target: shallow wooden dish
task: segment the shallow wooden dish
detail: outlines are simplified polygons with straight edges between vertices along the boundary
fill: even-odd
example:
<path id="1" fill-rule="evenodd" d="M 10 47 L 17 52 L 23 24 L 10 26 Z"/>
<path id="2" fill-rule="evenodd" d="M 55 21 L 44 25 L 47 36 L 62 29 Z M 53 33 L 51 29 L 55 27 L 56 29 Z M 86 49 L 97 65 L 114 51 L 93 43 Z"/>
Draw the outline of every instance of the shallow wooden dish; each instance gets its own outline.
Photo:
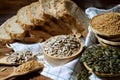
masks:
<path id="1" fill-rule="evenodd" d="M 11 74 L 14 70 L 15 69 L 11 66 L 0 66 L 0 80 L 1 80 L 1 78 L 5 77 Z"/>
<path id="2" fill-rule="evenodd" d="M 120 46 L 120 42 L 118 41 L 111 41 L 103 38 L 98 35 L 95 35 L 100 43 L 113 46 L 118 46 L 119 47 Z"/>
<path id="3" fill-rule="evenodd" d="M 93 24 L 92 23 L 93 20 L 98 17 L 104 14 L 105 14 L 107 13 L 102 13 L 100 14 L 99 14 L 93 17 L 90 21 L 90 27 L 92 31 L 96 34 L 98 34 L 102 36 L 104 36 L 110 38 L 116 38 L 120 36 L 120 33 L 113 34 L 109 34 L 104 32 L 100 32 L 99 30 L 95 29 Z M 120 15 L 120 13 L 117 13 L 113 12 L 113 14 L 115 14 Z"/>
<path id="4" fill-rule="evenodd" d="M 81 47 L 80 48 L 77 52 L 78 53 L 73 53 L 73 55 L 66 57 L 61 57 L 63 58 L 57 57 L 55 57 L 50 55 L 45 52 L 44 48 L 45 42 L 44 45 L 42 46 L 43 54 L 44 52 L 44 57 L 47 61 L 49 63 L 53 66 L 58 66 L 63 65 L 76 58 L 79 56 L 83 49 L 83 45 L 81 41 L 80 40 L 79 38 L 78 41 L 79 42 Z"/>

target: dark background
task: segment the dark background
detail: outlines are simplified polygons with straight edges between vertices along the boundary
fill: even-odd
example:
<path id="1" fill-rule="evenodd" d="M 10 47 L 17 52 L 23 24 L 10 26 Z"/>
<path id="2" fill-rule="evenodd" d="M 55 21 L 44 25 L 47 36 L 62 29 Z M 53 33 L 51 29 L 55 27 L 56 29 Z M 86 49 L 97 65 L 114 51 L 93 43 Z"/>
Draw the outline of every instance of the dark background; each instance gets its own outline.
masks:
<path id="1" fill-rule="evenodd" d="M 0 0 L 0 25 L 6 20 L 13 15 L 15 15 L 18 10 L 22 7 L 31 3 L 35 1 L 39 1 L 37 0 Z M 108 9 L 117 5 L 118 4 L 120 4 L 120 0 L 72 0 L 77 3 L 78 6 L 84 10 L 89 7 L 93 6 L 94 7 Z"/>

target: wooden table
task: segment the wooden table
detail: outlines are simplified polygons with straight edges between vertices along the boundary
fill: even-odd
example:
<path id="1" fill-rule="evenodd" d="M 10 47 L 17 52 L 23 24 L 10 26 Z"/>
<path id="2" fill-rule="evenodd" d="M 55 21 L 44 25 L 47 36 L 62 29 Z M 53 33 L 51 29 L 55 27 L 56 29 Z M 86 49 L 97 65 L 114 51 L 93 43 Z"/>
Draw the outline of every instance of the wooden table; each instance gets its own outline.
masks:
<path id="1" fill-rule="evenodd" d="M 0 25 L 4 22 L 9 18 L 14 15 L 16 15 L 17 11 L 22 7 L 31 3 L 35 1 L 39 1 L 37 0 L 0 0 Z M 113 0 L 115 1 L 111 0 L 107 1 L 109 0 L 72 0 L 78 4 L 78 6 L 84 10 L 89 7 L 94 6 L 92 7 L 105 8 L 110 8 L 120 3 L 120 1 L 118 0 Z M 33 74 L 34 73 L 22 76 L 15 78 L 15 80 L 52 80 L 49 78 L 44 76 L 39 74 L 40 73 L 35 73 Z M 9 49 L 2 45 L 0 45 L 0 57 L 4 55 L 6 53 L 11 51 L 11 49 Z"/>

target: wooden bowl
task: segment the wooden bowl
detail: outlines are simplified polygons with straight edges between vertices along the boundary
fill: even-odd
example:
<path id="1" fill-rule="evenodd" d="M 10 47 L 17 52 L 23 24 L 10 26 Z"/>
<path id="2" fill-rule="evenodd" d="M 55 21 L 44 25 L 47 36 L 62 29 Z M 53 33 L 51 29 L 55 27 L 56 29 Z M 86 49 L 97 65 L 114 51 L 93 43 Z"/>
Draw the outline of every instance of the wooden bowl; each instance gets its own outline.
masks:
<path id="1" fill-rule="evenodd" d="M 44 54 L 45 60 L 53 66 L 58 66 L 63 65 L 78 57 L 83 49 L 83 45 L 80 39 L 78 39 L 78 41 L 80 45 L 80 46 L 79 50 L 75 53 L 72 54 L 72 55 L 65 57 L 58 57 L 52 56 L 45 51 L 44 46 L 44 44 L 45 46 L 47 41 L 44 43 L 42 49 Z M 55 37 L 57 37 L 56 35 Z M 51 39 L 51 38 L 50 37 L 50 39 Z"/>
<path id="2" fill-rule="evenodd" d="M 115 41 L 120 41 L 120 35 L 119 37 L 113 38 L 109 38 L 106 40 Z"/>
<path id="3" fill-rule="evenodd" d="M 92 72 L 98 76 L 101 77 L 115 77 L 120 76 L 120 74 L 114 74 L 104 73 L 100 73 L 96 71 L 94 71 L 88 66 L 86 62 L 83 62 L 83 64 L 87 70 L 89 70 L 92 74 Z"/>
<path id="4" fill-rule="evenodd" d="M 96 34 L 95 35 L 100 43 L 105 44 L 103 45 L 107 44 L 106 45 L 116 46 L 120 47 L 120 42 L 118 41 L 112 41 L 105 39 L 102 37 Z"/>
<path id="5" fill-rule="evenodd" d="M 91 29 L 95 34 L 100 34 L 98 35 L 104 36 L 110 38 L 115 38 L 120 36 L 120 32 L 118 28 L 118 31 L 111 30 L 114 31 L 114 32 L 109 31 L 109 34 L 108 31 L 110 28 L 106 28 L 105 28 L 102 30 L 103 27 L 101 28 L 101 26 L 105 26 L 104 27 L 106 26 L 107 27 L 107 26 L 110 27 L 108 25 L 110 24 L 114 26 L 119 27 L 120 23 L 115 23 L 119 25 L 118 26 L 114 25 L 113 24 L 114 21 L 110 23 L 110 22 L 107 23 L 107 21 L 108 21 L 110 20 L 105 21 L 107 20 L 104 20 L 103 17 L 102 18 L 102 21 L 101 19 L 99 20 L 100 17 L 103 16 L 109 14 L 109 13 L 113 14 L 118 15 L 120 16 L 120 13 L 112 12 L 109 12 L 105 13 L 99 14 L 93 17 L 90 21 L 90 25 Z M 99 27 L 99 31 L 98 28 L 95 27 L 98 26 Z M 106 21 L 106 24 L 107 25 L 104 25 L 105 23 Z M 93 22 L 96 21 L 95 23 Z M 114 18 L 114 17 L 113 16 L 113 18 Z M 118 19 L 118 21 L 119 21 L 119 20 Z M 116 20 L 116 22 L 117 22 L 117 21 Z"/>
<path id="6" fill-rule="evenodd" d="M 104 62 L 105 61 L 109 60 L 110 62 L 110 57 L 112 56 L 108 56 L 111 54 L 109 54 L 111 48 L 112 55 L 115 54 L 117 54 L 112 52 L 112 51 L 116 49 L 116 50 L 119 50 L 119 49 L 120 48 L 112 47 L 108 46 L 104 47 L 106 46 L 101 46 L 100 44 L 96 44 L 94 45 L 89 46 L 89 51 L 88 51 L 84 53 L 82 53 L 81 62 L 82 60 L 83 64 L 87 70 L 91 73 L 93 73 L 97 76 L 102 78 L 103 77 L 108 77 L 112 78 L 116 77 L 120 77 L 120 74 L 119 73 L 115 73 L 105 72 L 107 73 L 102 72 L 98 72 L 101 66 L 106 66 L 104 67 L 109 66 L 109 62 L 108 65 L 105 65 Z M 103 52 L 100 50 L 98 52 L 97 49 L 102 49 L 104 52 Z M 115 66 L 114 68 L 112 64 L 112 69 L 116 68 L 115 69 L 117 68 Z M 107 67 L 107 70 L 110 70 L 110 67 Z M 114 59 L 118 59 L 118 57 L 116 58 L 117 57 L 113 57 Z M 104 50 L 108 47 L 109 49 L 110 50 L 106 49 L 108 50 Z M 96 50 L 96 51 L 94 51 L 96 53 L 93 53 L 93 49 L 94 50 Z M 91 67 L 92 66 L 94 69 L 95 69 L 94 71 Z M 107 56 L 108 58 L 108 59 L 104 57 Z M 93 47 L 98 47 L 94 49 Z M 109 51 L 107 55 L 107 52 L 106 51 Z M 89 66 L 88 64 L 92 65 L 91 66 Z M 101 69 L 105 69 L 103 68 L 105 67 L 101 68 Z M 118 51 L 118 55 L 119 53 L 119 51 Z M 99 63 L 100 61 L 100 65 Z M 98 69 L 96 68 L 98 67 Z M 90 55 L 91 54 L 93 55 Z M 99 55 L 96 55 L 97 54 Z M 102 58 L 104 59 L 101 59 Z"/>

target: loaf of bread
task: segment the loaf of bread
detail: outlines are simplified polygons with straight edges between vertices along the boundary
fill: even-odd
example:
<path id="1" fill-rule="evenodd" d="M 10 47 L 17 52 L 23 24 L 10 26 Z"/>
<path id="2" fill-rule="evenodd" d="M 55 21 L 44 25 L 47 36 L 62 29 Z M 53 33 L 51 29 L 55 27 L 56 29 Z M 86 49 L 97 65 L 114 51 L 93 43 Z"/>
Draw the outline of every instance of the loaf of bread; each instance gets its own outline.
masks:
<path id="1" fill-rule="evenodd" d="M 46 19 L 50 18 L 56 23 L 57 23 L 58 26 L 63 30 L 68 33 L 72 33 L 71 32 L 75 34 L 78 33 L 82 34 L 85 38 L 87 31 L 87 26 L 89 25 L 88 22 L 89 20 L 88 19 L 83 12 L 73 1 L 69 0 L 39 0 L 41 4 L 39 7 L 40 9 L 41 7 L 43 11 L 45 16 L 44 19 Z"/>
<path id="2" fill-rule="evenodd" d="M 34 42 L 40 42 L 46 40 L 52 36 L 68 34 L 78 34 L 83 36 L 86 37 L 87 33 L 88 19 L 84 14 L 82 11 L 73 1 L 69 0 L 39 0 L 39 1 L 31 3 L 30 5 L 27 5 L 18 10 L 17 14 L 9 19 L 4 23 L 3 24 L 4 28 L 0 28 L 0 29 L 2 33 L 0 33 L 0 41 L 10 42 L 15 41 L 20 41 L 29 43 Z M 3 36 L 4 35 L 6 36 Z"/>
<path id="3" fill-rule="evenodd" d="M 48 33 L 50 33 L 54 36 L 55 35 L 64 34 L 68 34 L 71 32 L 68 33 L 69 29 L 68 31 L 65 31 L 65 27 L 63 30 L 60 26 L 62 25 L 59 25 L 56 23 L 57 21 L 55 17 L 53 15 L 55 14 L 51 14 L 55 12 L 54 9 L 55 8 L 53 4 L 53 2 L 56 0 L 40 0 L 40 4 L 41 4 L 38 9 L 39 16 L 40 15 L 44 16 L 43 17 L 43 19 L 47 20 L 46 25 L 45 23 L 46 27 L 44 27 L 47 32 L 48 30 Z M 42 13 L 40 11 L 41 9 Z M 63 24 L 62 26 L 64 26 Z M 48 27 L 47 28 L 47 26 L 48 26 Z"/>
<path id="4" fill-rule="evenodd" d="M 59 20 L 56 18 L 57 14 L 56 9 L 56 5 L 54 5 L 58 3 L 59 2 L 56 3 L 57 0 L 39 0 L 41 4 L 38 9 L 38 12 L 40 8 L 41 10 L 41 7 L 43 11 L 43 15 L 42 13 L 44 19 L 49 19 L 47 18 L 51 19 L 49 20 L 53 22 L 49 23 L 52 27 L 54 25 L 55 27 L 59 27 L 60 29 L 58 30 L 61 30 L 62 28 L 63 33 L 61 34 L 69 34 L 73 32 L 68 28 L 67 27 L 65 24 L 66 23 L 64 23 L 60 20 Z M 58 25 L 55 26 L 56 23 Z M 59 9 L 60 9 L 60 8 L 59 7 Z M 56 32 L 57 32 L 57 31 L 56 30 Z M 54 33 L 53 32 L 53 34 L 54 34 Z M 58 34 L 59 34 L 59 33 L 58 32 Z M 55 33 L 55 35 L 56 35 L 56 34 Z"/>

